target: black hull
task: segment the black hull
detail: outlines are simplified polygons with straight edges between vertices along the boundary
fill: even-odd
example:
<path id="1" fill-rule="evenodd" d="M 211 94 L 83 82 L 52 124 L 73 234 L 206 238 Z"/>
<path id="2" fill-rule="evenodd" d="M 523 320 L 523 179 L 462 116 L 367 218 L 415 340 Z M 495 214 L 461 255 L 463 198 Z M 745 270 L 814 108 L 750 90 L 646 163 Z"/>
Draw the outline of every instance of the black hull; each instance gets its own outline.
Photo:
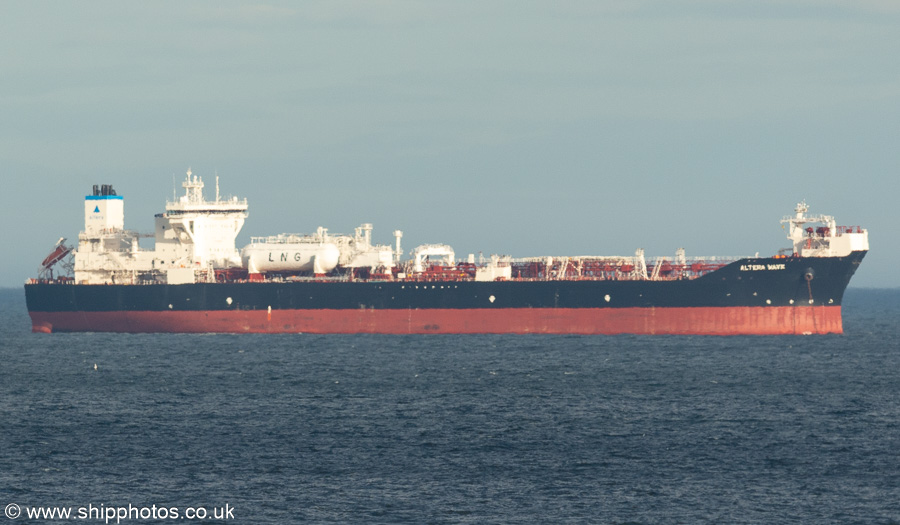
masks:
<path id="1" fill-rule="evenodd" d="M 252 312 L 263 312 L 269 321 L 280 312 L 291 312 L 296 319 L 312 312 L 382 312 L 385 326 L 404 312 L 434 312 L 439 332 L 471 331 L 459 327 L 472 326 L 472 331 L 567 333 L 567 326 L 606 322 L 599 312 L 625 311 L 639 315 L 641 310 L 678 311 L 693 309 L 692 316 L 723 309 L 759 309 L 765 320 L 759 323 L 777 323 L 780 318 L 763 312 L 768 308 L 824 307 L 838 313 L 846 286 L 866 253 L 857 251 L 845 257 L 813 258 L 745 258 L 696 279 L 648 281 L 635 280 L 463 281 L 383 281 L 333 282 L 314 281 L 215 283 L 172 285 L 80 285 L 45 283 L 26 284 L 27 303 L 36 331 L 81 330 L 140 331 L 313 331 L 314 323 L 285 322 L 283 330 L 227 329 L 228 318 L 247 324 Z M 115 318 L 86 315 L 131 312 L 170 314 L 224 314 L 204 327 L 203 318 L 196 318 L 197 330 L 167 329 L 161 320 L 142 324 L 133 320 L 129 323 L 143 327 L 97 327 L 98 319 Z M 568 312 L 581 320 L 574 324 L 538 320 L 534 330 L 510 318 L 510 330 L 503 330 L 504 315 L 526 317 L 537 312 L 548 312 L 539 319 L 565 317 Z M 366 324 L 360 326 L 357 314 L 346 315 L 348 326 L 342 327 L 338 319 L 325 332 L 362 332 L 381 331 Z M 683 333 L 772 333 L 770 329 L 698 330 Z M 475 318 L 452 323 L 446 319 L 462 319 L 469 310 L 491 318 L 490 324 L 478 325 Z M 631 321 L 636 328 L 627 332 L 657 333 Z M 600 328 L 595 333 L 616 333 L 616 327 Z M 422 332 L 410 325 L 409 330 L 385 329 L 389 334 L 401 331 Z M 77 320 L 79 312 L 86 317 L 81 328 Z M 594 333 L 578 327 L 577 333 Z M 812 318 L 811 322 L 818 331 L 817 320 Z M 678 324 L 677 317 L 666 323 Z"/>

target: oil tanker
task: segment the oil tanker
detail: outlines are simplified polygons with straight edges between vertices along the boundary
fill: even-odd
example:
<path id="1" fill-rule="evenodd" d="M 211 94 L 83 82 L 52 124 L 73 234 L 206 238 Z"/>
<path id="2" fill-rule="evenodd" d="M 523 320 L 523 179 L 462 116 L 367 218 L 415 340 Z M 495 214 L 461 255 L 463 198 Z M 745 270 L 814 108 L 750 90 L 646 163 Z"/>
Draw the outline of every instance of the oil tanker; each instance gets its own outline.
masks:
<path id="1" fill-rule="evenodd" d="M 832 216 L 810 214 L 804 201 L 782 220 L 790 246 L 768 257 L 687 257 L 682 248 L 672 257 L 646 257 L 641 249 L 629 256 L 550 256 L 519 258 L 498 255 L 458 258 L 451 246 L 428 243 L 414 248 L 406 259 L 401 248 L 402 231 L 393 231 L 394 244 L 373 245 L 371 224 L 363 224 L 351 234 L 333 234 L 321 227 L 313 233 L 255 237 L 239 251 L 235 240 L 249 214 L 247 200 L 220 196 L 217 176 L 214 200 L 205 199 L 203 179 L 189 170 L 183 183 L 184 195 L 166 203 L 164 212 L 155 216 L 155 233 L 143 234 L 124 228 L 124 199 L 109 185 L 96 185 L 84 201 L 84 226 L 75 248 L 61 238 L 40 265 L 38 276 L 24 285 L 33 332 L 354 333 L 415 334 L 435 333 L 654 334 L 811 334 L 842 333 L 841 301 L 846 287 L 868 250 L 868 231 L 858 226 L 837 226 Z M 155 239 L 152 251 L 139 246 L 142 236 Z"/>

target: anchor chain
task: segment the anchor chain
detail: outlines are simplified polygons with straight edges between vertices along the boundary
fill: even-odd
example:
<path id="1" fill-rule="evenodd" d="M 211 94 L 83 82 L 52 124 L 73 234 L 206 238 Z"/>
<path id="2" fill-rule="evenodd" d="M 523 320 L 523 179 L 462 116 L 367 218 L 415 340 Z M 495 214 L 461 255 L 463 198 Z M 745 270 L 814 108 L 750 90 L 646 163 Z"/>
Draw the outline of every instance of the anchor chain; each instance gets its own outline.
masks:
<path id="1" fill-rule="evenodd" d="M 811 307 L 814 303 L 811 287 L 811 281 L 813 280 L 815 273 L 812 268 L 808 268 L 804 275 L 807 285 L 809 297 L 809 303 Z M 816 313 L 814 307 L 811 312 L 814 328 L 814 333 L 820 333 L 817 326 Z"/>

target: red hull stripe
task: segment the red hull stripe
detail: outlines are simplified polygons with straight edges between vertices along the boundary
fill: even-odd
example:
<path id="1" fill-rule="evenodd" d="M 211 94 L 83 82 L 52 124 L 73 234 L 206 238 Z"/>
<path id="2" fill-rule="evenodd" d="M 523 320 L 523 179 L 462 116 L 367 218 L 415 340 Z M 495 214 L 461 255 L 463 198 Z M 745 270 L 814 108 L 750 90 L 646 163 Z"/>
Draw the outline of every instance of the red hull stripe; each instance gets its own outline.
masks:
<path id="1" fill-rule="evenodd" d="M 462 333 L 628 334 L 704 334 L 709 335 L 842 333 L 841 306 L 764 307 L 742 307 L 555 309 L 551 308 L 515 309 L 332 310 L 192 311 L 40 312 L 30 312 L 34 332 L 89 331 L 103 332 L 240 333 L 381 333 L 385 334 Z"/>

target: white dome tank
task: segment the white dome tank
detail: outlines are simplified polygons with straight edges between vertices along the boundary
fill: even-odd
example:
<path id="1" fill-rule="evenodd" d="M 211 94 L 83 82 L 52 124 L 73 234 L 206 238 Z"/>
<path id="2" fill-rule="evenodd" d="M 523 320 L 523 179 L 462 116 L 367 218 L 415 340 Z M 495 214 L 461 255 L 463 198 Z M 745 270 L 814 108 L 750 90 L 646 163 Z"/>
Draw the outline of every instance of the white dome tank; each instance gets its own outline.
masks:
<path id="1" fill-rule="evenodd" d="M 340 256 L 340 250 L 336 244 L 305 237 L 279 235 L 274 237 L 259 239 L 265 242 L 253 242 L 242 249 L 242 261 L 244 266 L 251 273 L 278 272 L 311 272 L 317 274 L 322 274 L 330 272 L 337 266 Z"/>

